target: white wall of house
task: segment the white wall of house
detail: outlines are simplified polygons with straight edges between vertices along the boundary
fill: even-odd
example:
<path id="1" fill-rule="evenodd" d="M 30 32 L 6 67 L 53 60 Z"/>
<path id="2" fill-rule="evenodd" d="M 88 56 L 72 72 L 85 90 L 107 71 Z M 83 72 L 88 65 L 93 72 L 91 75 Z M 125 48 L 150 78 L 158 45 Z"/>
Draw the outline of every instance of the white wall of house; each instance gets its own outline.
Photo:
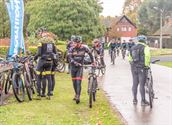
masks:
<path id="1" fill-rule="evenodd" d="M 129 42 L 130 39 L 132 39 L 132 37 L 121 37 L 121 41 L 122 43 L 125 39 L 126 42 Z"/>

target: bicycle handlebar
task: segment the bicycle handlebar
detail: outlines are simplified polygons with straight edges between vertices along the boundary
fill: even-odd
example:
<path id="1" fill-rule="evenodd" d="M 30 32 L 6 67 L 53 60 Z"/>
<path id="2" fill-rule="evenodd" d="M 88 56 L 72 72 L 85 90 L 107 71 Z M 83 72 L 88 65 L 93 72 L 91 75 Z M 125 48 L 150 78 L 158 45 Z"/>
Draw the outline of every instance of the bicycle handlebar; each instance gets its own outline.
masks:
<path id="1" fill-rule="evenodd" d="M 160 59 L 158 59 L 151 62 L 153 64 L 155 64 L 155 63 L 160 61 Z"/>

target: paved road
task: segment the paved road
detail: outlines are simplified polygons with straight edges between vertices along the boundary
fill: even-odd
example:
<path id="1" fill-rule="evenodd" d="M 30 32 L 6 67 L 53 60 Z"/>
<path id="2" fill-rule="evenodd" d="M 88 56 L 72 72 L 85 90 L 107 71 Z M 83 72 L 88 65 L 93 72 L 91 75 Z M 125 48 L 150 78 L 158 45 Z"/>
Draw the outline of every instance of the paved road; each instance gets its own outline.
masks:
<path id="1" fill-rule="evenodd" d="M 152 65 L 152 69 L 154 81 L 155 93 L 158 98 L 158 99 L 154 100 L 154 106 L 152 110 L 148 107 L 143 108 L 140 104 L 140 100 L 137 106 L 132 105 L 132 95 L 131 90 L 132 82 L 132 78 L 130 70 L 130 66 L 127 60 L 122 60 L 119 56 L 116 61 L 116 65 L 114 66 L 110 64 L 110 60 L 108 56 L 106 56 L 105 61 L 106 59 L 107 69 L 106 74 L 103 80 L 103 87 L 113 106 L 120 112 L 123 117 L 128 123 L 130 125 L 172 125 L 172 68 L 169 68 L 157 65 L 156 64 Z M 139 101 L 140 99 L 140 93 L 138 93 Z"/>
<path id="2" fill-rule="evenodd" d="M 160 56 L 152 57 L 152 61 L 155 60 L 160 59 L 161 62 L 171 61 L 172 63 L 172 55 L 168 55 L 164 56 Z"/>

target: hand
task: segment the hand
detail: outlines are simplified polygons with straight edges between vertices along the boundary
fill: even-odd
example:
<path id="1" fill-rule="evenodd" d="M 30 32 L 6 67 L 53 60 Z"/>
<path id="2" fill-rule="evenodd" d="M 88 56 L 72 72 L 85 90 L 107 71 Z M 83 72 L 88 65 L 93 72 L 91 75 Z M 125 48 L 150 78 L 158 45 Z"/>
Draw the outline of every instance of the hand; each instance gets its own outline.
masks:
<path id="1" fill-rule="evenodd" d="M 92 64 L 93 67 L 96 67 L 96 63 L 94 61 Z"/>
<path id="2" fill-rule="evenodd" d="M 81 63 L 75 62 L 74 64 L 77 66 L 82 66 Z"/>

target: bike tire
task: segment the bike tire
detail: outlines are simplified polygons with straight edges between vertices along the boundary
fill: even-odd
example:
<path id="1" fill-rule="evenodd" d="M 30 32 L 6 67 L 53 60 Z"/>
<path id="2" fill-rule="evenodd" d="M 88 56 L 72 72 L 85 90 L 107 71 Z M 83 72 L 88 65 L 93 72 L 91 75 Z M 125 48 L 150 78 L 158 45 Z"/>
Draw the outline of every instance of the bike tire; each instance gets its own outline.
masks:
<path id="1" fill-rule="evenodd" d="M 3 94 L 4 89 L 5 79 L 5 75 L 4 74 L 0 74 L 0 105 L 4 104 L 3 103 L 3 96 L 4 92 Z"/>
<path id="2" fill-rule="evenodd" d="M 24 79 L 26 91 L 29 99 L 31 101 L 33 97 L 33 92 L 31 79 L 28 77 L 30 77 L 28 73 L 26 72 L 24 72 Z"/>
<path id="3" fill-rule="evenodd" d="M 148 87 L 149 93 L 148 91 L 149 96 L 149 100 L 150 108 L 154 107 L 153 106 L 153 96 L 152 89 L 151 85 L 148 85 Z"/>
<path id="4" fill-rule="evenodd" d="M 5 82 L 5 94 L 8 94 L 10 89 L 12 85 L 11 76 L 13 74 L 8 74 L 7 78 Z"/>
<path id="5" fill-rule="evenodd" d="M 32 88 L 33 94 L 35 94 L 37 90 L 37 75 L 35 70 L 33 69 L 31 69 L 30 72 L 31 72 L 31 76 Z"/>
<path id="6" fill-rule="evenodd" d="M 24 81 L 21 77 L 22 74 L 20 74 L 16 72 L 15 72 L 12 77 L 13 88 L 12 86 L 14 95 L 15 96 L 18 102 L 23 102 L 24 101 L 25 93 L 24 85 L 23 81 Z M 19 88 L 19 92 L 18 90 Z"/>
<path id="7" fill-rule="evenodd" d="M 93 93 L 92 91 L 93 96 L 93 100 L 95 103 L 96 99 L 96 94 L 97 84 L 96 86 L 97 82 L 96 78 L 93 78 L 93 86 L 92 84 L 93 88 Z"/>
<path id="8" fill-rule="evenodd" d="M 92 108 L 93 98 L 93 77 L 90 77 L 89 80 L 89 84 L 88 88 L 89 90 L 88 89 L 89 97 L 89 107 Z"/>

